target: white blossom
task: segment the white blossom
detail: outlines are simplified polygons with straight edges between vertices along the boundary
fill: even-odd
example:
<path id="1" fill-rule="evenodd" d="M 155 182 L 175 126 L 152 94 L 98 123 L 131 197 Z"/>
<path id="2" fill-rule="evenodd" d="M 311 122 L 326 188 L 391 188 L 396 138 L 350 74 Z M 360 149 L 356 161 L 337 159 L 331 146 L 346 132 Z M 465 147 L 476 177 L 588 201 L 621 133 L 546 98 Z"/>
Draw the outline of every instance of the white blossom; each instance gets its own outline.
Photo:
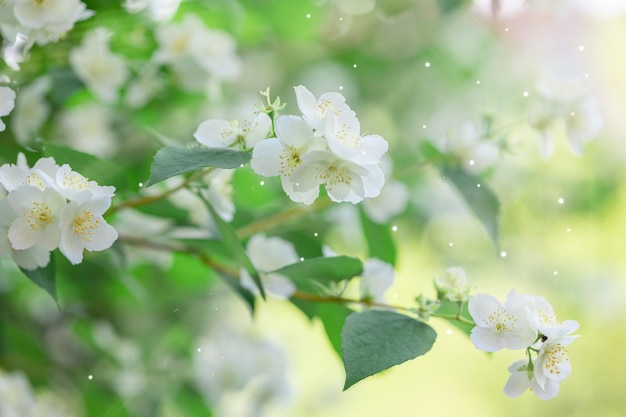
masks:
<path id="1" fill-rule="evenodd" d="M 543 387 L 539 385 L 532 372 L 529 372 L 528 365 L 528 360 L 520 360 L 514 363 L 507 369 L 511 374 L 504 387 L 503 391 L 505 395 L 511 398 L 517 398 L 527 390 L 530 389 L 534 392 L 537 397 L 543 400 L 548 400 L 557 396 L 560 390 L 560 386 L 559 383 L 551 381 L 546 381 Z"/>
<path id="2" fill-rule="evenodd" d="M 110 51 L 109 44 L 110 32 L 103 28 L 97 28 L 87 33 L 84 37 L 80 46 L 73 48 L 70 52 L 69 60 L 75 72 L 93 94 L 105 103 L 114 103 L 118 97 L 118 92 L 129 76 L 128 69 L 122 57 Z"/>
<path id="3" fill-rule="evenodd" d="M 469 300 L 470 287 L 467 282 L 467 276 L 463 268 L 457 267 L 450 267 L 445 270 L 443 275 L 435 279 L 435 285 L 438 291 L 440 291 L 446 298 L 457 302 Z"/>
<path id="4" fill-rule="evenodd" d="M 294 189 L 296 182 L 291 178 L 294 171 L 302 162 L 302 156 L 311 150 L 327 148 L 325 142 L 321 139 L 314 136 L 311 127 L 301 117 L 288 115 L 279 117 L 276 122 L 276 138 L 267 139 L 258 143 L 253 150 L 251 166 L 256 173 L 265 176 L 273 176 L 280 175 L 282 187 L 286 193 L 293 201 L 311 204 L 319 194 L 319 189 L 314 187 L 309 190 L 303 191 Z"/>
<path id="5" fill-rule="evenodd" d="M 480 174 L 486 171 L 495 165 L 499 157 L 499 149 L 493 140 L 484 139 L 482 134 L 474 123 L 470 121 L 465 121 L 452 126 L 439 146 L 440 150 L 445 153 L 456 157 L 466 171 L 473 174 Z"/>
<path id="6" fill-rule="evenodd" d="M 377 164 L 362 165 L 341 158 L 332 152 L 324 151 L 311 151 L 301 156 L 302 163 L 293 170 L 290 180 L 293 184 L 293 190 L 299 193 L 314 193 L 316 198 L 319 192 L 319 185 L 324 185 L 330 199 L 335 202 L 347 201 L 355 204 L 360 202 L 366 197 L 377 197 L 384 183 L 384 174 Z"/>
<path id="7" fill-rule="evenodd" d="M 38 243 L 48 250 L 54 250 L 59 244 L 61 233 L 59 226 L 60 217 L 67 204 L 64 197 L 51 187 L 43 190 L 31 185 L 21 185 L 10 192 L 7 198 L 18 216 L 12 224 L 8 232 L 9 239 L 13 248 L 19 250 L 28 249 Z"/>
<path id="8" fill-rule="evenodd" d="M 27 86 L 23 87 L 18 91 L 10 126 L 18 142 L 22 145 L 29 145 L 37 136 L 39 131 L 49 117 L 50 111 L 50 107 L 45 98 L 51 87 L 52 83 L 50 76 L 43 76 L 38 78 Z"/>
<path id="9" fill-rule="evenodd" d="M 518 295 L 512 290 L 503 304 L 494 297 L 487 294 L 478 294 L 471 298 L 468 305 L 469 311 L 476 324 L 471 332 L 470 337 L 476 348 L 489 352 L 494 352 L 503 348 L 514 349 L 523 349 L 532 345 L 537 337 L 537 331 L 530 327 L 526 311 L 526 305 L 532 301 L 525 295 Z"/>
<path id="10" fill-rule="evenodd" d="M 236 53 L 236 42 L 227 32 L 207 28 L 199 18 L 192 14 L 187 14 L 181 22 L 160 26 L 156 31 L 156 38 L 159 46 L 153 57 L 156 63 L 169 65 L 185 88 L 193 88 L 197 83 L 189 84 L 189 81 L 195 81 L 205 85 L 209 77 L 222 81 L 231 81 L 237 78 L 241 71 L 241 62 Z M 196 80 L 188 78 L 192 74 L 196 75 Z"/>
<path id="11" fill-rule="evenodd" d="M 28 270 L 33 270 L 41 267 L 45 267 L 49 262 L 50 258 L 50 251 L 43 247 L 40 243 L 36 243 L 28 249 L 22 250 L 17 250 L 12 247 L 8 234 L 9 229 L 18 216 L 11 206 L 7 198 L 0 198 L 0 257 L 10 255 L 14 262 L 21 268 Z"/>
<path id="12" fill-rule="evenodd" d="M 407 186 L 403 182 L 396 180 L 390 178 L 392 173 L 392 162 L 390 157 L 386 156 L 381 161 L 380 165 L 386 180 L 377 197 L 363 199 L 363 208 L 368 218 L 373 221 L 380 224 L 386 223 L 404 211 L 408 203 L 409 197 L 409 191 Z"/>
<path id="13" fill-rule="evenodd" d="M 395 280 L 395 272 L 392 265 L 389 264 L 376 258 L 367 259 L 363 264 L 363 270 L 360 281 L 360 285 L 359 287 L 361 299 L 368 299 L 377 303 L 386 304 L 385 294 Z"/>
<path id="14" fill-rule="evenodd" d="M 253 265 L 259 273 L 262 284 L 267 292 L 279 298 L 288 298 L 295 292 L 296 288 L 292 281 L 288 278 L 282 275 L 272 272 L 285 266 L 298 262 L 299 258 L 292 243 L 278 237 L 267 237 L 262 234 L 258 234 L 251 237 L 248 242 L 246 247 L 246 251 Z M 256 295 L 259 291 L 251 276 L 246 271 L 242 269 L 240 274 L 241 278 L 241 285 Z"/>
<path id="15" fill-rule="evenodd" d="M 59 118 L 59 127 L 67 144 L 74 149 L 103 158 L 107 158 L 114 155 L 118 147 L 116 139 L 116 135 L 112 128 L 113 119 L 113 115 L 110 109 L 95 101 L 66 109 L 61 114 Z"/>
<path id="16" fill-rule="evenodd" d="M 102 216 L 106 210 L 110 207 L 111 200 L 107 198 L 95 198 L 82 202 L 78 202 L 74 201 L 70 202 L 60 215 L 59 224 L 61 234 L 60 238 L 59 249 L 68 260 L 73 264 L 77 264 L 82 262 L 84 249 L 91 251 L 101 251 L 110 247 L 118 236 L 117 231 L 104 220 Z"/>
<path id="17" fill-rule="evenodd" d="M 4 86 L 0 86 L 0 117 L 8 115 L 13 109 L 15 105 L 15 91 L 8 87 Z M 0 118 L 0 132 L 5 130 L 6 126 Z"/>

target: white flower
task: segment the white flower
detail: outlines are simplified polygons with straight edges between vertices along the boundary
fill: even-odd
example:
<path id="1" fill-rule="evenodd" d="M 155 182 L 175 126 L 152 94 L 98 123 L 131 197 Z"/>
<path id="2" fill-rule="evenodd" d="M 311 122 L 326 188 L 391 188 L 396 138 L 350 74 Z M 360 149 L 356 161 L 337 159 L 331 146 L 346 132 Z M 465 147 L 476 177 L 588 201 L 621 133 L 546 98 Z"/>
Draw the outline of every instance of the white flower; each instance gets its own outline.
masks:
<path id="1" fill-rule="evenodd" d="M 208 147 L 230 147 L 238 145 L 244 150 L 251 149 L 260 141 L 266 138 L 270 131 L 272 123 L 270 118 L 266 113 L 260 112 L 254 115 L 252 119 L 246 119 L 229 121 L 216 119 L 209 119 L 202 122 L 194 134 L 197 141 Z"/>
<path id="2" fill-rule="evenodd" d="M 392 265 L 375 258 L 371 258 L 364 262 L 360 283 L 360 293 L 361 299 L 367 299 L 375 302 L 384 304 L 386 302 L 385 297 L 385 293 L 391 286 L 395 279 L 395 272 Z"/>
<path id="3" fill-rule="evenodd" d="M 73 28 L 75 22 L 86 19 L 92 16 L 93 12 L 86 9 L 86 5 L 78 0 L 15 0 L 15 4 L 13 9 L 16 20 L 18 24 L 14 29 L 19 33 L 26 35 L 28 39 L 24 46 L 26 53 L 35 43 L 42 45 L 56 41 Z"/>
<path id="4" fill-rule="evenodd" d="M 368 164 L 380 162 L 381 157 L 388 149 L 388 144 L 383 138 L 377 135 L 370 135 L 360 136 L 360 123 L 355 114 L 345 102 L 345 98 L 341 94 L 333 92 L 323 94 L 317 101 L 313 94 L 303 86 L 294 87 L 299 108 L 303 115 L 303 119 L 315 130 L 316 136 L 324 136 L 331 151 L 344 158 L 359 163 Z"/>
<path id="5" fill-rule="evenodd" d="M 234 172 L 232 169 L 215 169 L 207 176 L 208 182 L 208 188 L 205 192 L 206 198 L 221 218 L 228 222 L 232 221 L 235 213 L 235 207 L 232 198 L 233 188 L 231 183 Z"/>
<path id="6" fill-rule="evenodd" d="M 67 199 L 73 201 L 86 201 L 95 198 L 106 198 L 111 199 L 114 195 L 115 187 L 111 186 L 100 186 L 94 181 L 90 181 L 80 174 L 72 170 L 68 164 L 65 164 L 57 170 L 55 178 L 56 180 L 56 189 Z"/>
<path id="7" fill-rule="evenodd" d="M 39 159 L 32 168 L 28 166 L 24 155 L 21 152 L 18 156 L 18 162 L 16 165 L 10 164 L 5 164 L 0 167 L 0 184 L 5 190 L 9 192 L 21 185 L 31 185 L 43 190 L 49 187 L 54 187 L 54 181 L 58 167 L 54 159 L 50 157 Z"/>
<path id="8" fill-rule="evenodd" d="M 537 84 L 537 99 L 531 102 L 528 109 L 527 120 L 529 124 L 538 134 L 540 138 L 540 149 L 542 157 L 547 158 L 552 155 L 554 147 L 553 142 L 560 122 L 564 123 L 571 150 L 575 155 L 582 155 L 584 143 L 594 139 L 603 127 L 604 119 L 596 99 L 590 95 L 582 81 L 578 79 L 562 79 L 547 75 Z"/>
<path id="9" fill-rule="evenodd" d="M 303 115 L 303 119 L 315 130 L 322 130 L 324 126 L 324 122 L 327 114 L 331 115 L 335 117 L 346 113 L 350 116 L 355 116 L 355 114 L 345 102 L 345 97 L 339 93 L 333 92 L 324 93 L 318 99 L 305 87 L 300 85 L 294 87 L 297 103 L 300 110 Z"/>
<path id="10" fill-rule="evenodd" d="M 513 363 L 508 369 L 511 374 L 504 387 L 503 391 L 505 395 L 511 398 L 516 398 L 518 397 L 527 390 L 530 389 L 542 400 L 548 400 L 555 397 L 559 393 L 560 387 L 559 383 L 547 380 L 543 387 L 539 385 L 533 374 L 533 372 L 528 370 L 528 360 L 521 360 Z"/>
<path id="11" fill-rule="evenodd" d="M 469 297 L 470 287 L 467 283 L 467 277 L 463 268 L 457 267 L 450 267 L 445 270 L 443 275 L 435 279 L 435 284 L 438 291 L 442 292 L 445 297 L 453 301 L 466 301 Z"/>
<path id="12" fill-rule="evenodd" d="M 107 103 L 111 103 L 116 101 L 118 97 L 118 92 L 129 76 L 128 70 L 123 58 L 121 56 L 111 52 L 108 45 L 111 34 L 107 29 L 101 28 L 97 28 L 87 33 L 83 39 L 81 45 L 72 49 L 70 52 L 69 60 L 75 73 L 98 98 Z"/>
<path id="13" fill-rule="evenodd" d="M 159 63 L 163 63 L 171 65 L 175 71 L 187 71 L 191 65 L 195 65 L 207 74 L 219 80 L 232 80 L 238 77 L 241 71 L 241 62 L 235 52 L 236 45 L 234 39 L 226 32 L 208 29 L 198 17 L 187 13 L 182 22 L 165 25 L 157 29 L 156 36 L 159 47 L 154 56 L 154 60 Z"/>
<path id="14" fill-rule="evenodd" d="M 49 262 L 50 258 L 50 252 L 39 243 L 35 244 L 29 248 L 24 250 L 17 250 L 12 247 L 8 235 L 9 229 L 14 221 L 18 216 L 11 206 L 7 198 L 0 198 L 0 256 L 10 255 L 14 262 L 21 268 L 29 270 L 33 270 L 41 267 L 45 267 Z"/>
<path id="15" fill-rule="evenodd" d="M 258 234 L 251 237 L 248 242 L 246 247 L 246 251 L 252 263 L 259 273 L 264 289 L 269 293 L 280 298 L 288 298 L 295 292 L 296 288 L 292 281 L 286 277 L 272 272 L 285 266 L 298 262 L 299 258 L 293 245 L 289 242 L 283 239 L 276 237 L 267 237 L 262 234 Z M 256 294 L 259 292 L 257 287 L 252 278 L 246 271 L 242 269 L 241 274 L 241 285 Z"/>
<path id="16" fill-rule="evenodd" d="M 22 87 L 18 92 L 14 109 L 11 121 L 11 129 L 15 135 L 18 142 L 22 145 L 27 145 L 34 139 L 49 116 L 50 112 L 50 106 L 45 100 L 46 95 L 50 89 L 52 84 L 50 76 L 41 76 L 26 87 Z"/>
<path id="17" fill-rule="evenodd" d="M 27 379 L 23 374 L 18 372 L 10 373 L 5 373 L 0 370 L 0 416 L 15 417 L 30 416 L 32 412 L 36 402 L 34 394 Z"/>
<path id="18" fill-rule="evenodd" d="M 567 320 L 562 323 L 558 321 L 553 309 L 551 305 L 546 301 L 544 297 L 533 297 L 532 302 L 526 306 L 526 309 L 530 327 L 538 331 L 539 334 L 545 336 L 549 339 L 558 339 L 577 330 L 578 326 L 578 322 L 573 320 Z"/>
<path id="19" fill-rule="evenodd" d="M 259 416 L 263 414 L 262 410 L 269 404 L 288 400 L 290 392 L 287 376 L 287 360 L 284 350 L 278 345 L 268 340 L 253 336 L 244 330 L 237 330 L 223 325 L 202 338 L 195 344 L 198 348 L 194 354 L 193 363 L 194 378 L 199 391 L 220 414 L 215 415 L 240 416 Z"/>
<path id="20" fill-rule="evenodd" d="M 295 183 L 291 178 L 293 172 L 302 162 L 301 157 L 312 149 L 325 149 L 326 145 L 322 139 L 314 137 L 312 129 L 300 116 L 279 116 L 276 122 L 276 138 L 272 138 L 261 141 L 255 146 L 252 154 L 251 167 L 256 173 L 267 177 L 280 175 L 282 186 L 287 195 L 294 201 L 310 204 L 319 196 L 319 189 L 313 189 L 306 191 L 296 191 L 294 187 Z"/>
<path id="21" fill-rule="evenodd" d="M 367 198 L 363 200 L 363 208 L 368 218 L 377 223 L 382 224 L 386 223 L 390 220 L 404 211 L 408 203 L 409 197 L 409 191 L 407 187 L 403 182 L 391 179 L 392 169 L 392 165 L 391 158 L 387 156 L 381 160 L 381 168 L 386 179 L 386 181 L 378 196 L 373 198 Z"/>
<path id="22" fill-rule="evenodd" d="M 471 332 L 470 337 L 476 348 L 489 352 L 494 352 L 503 348 L 516 349 L 524 349 L 533 344 L 537 336 L 537 331 L 530 328 L 525 307 L 530 301 L 529 296 L 519 295 L 512 290 L 503 304 L 494 297 L 487 294 L 478 294 L 469 300 L 469 311 L 476 325 Z"/>
<path id="23" fill-rule="evenodd" d="M 331 200 L 335 202 L 342 202 L 347 201 L 355 204 L 360 202 L 366 197 L 377 197 L 384 183 L 384 174 L 378 165 L 361 165 L 341 158 L 335 154 L 327 151 L 311 151 L 301 156 L 302 163 L 293 170 L 290 180 L 293 185 L 293 190 L 299 193 L 312 193 L 316 198 L 319 192 L 319 185 L 323 184 Z"/>
<path id="24" fill-rule="evenodd" d="M 498 159 L 499 155 L 499 150 L 497 146 L 493 141 L 482 139 L 477 127 L 473 122 L 465 121 L 454 126 L 449 130 L 441 146 L 441 151 L 454 156 L 459 160 L 467 172 L 474 174 L 480 174 L 494 166 Z"/>
<path id="25" fill-rule="evenodd" d="M 101 251 L 110 247 L 118 236 L 117 231 L 104 220 L 102 215 L 109 207 L 111 203 L 110 198 L 96 198 L 81 202 L 71 201 L 60 215 L 59 225 L 61 233 L 59 248 L 72 264 L 77 264 L 81 262 L 83 258 L 83 249 L 90 251 Z"/>
<path id="26" fill-rule="evenodd" d="M 514 398 L 522 394 L 525 390 L 530 388 L 541 399 L 545 400 L 553 398 L 558 394 L 561 384 L 571 372 L 571 365 L 567 354 L 566 347 L 574 341 L 578 335 L 564 335 L 553 339 L 547 338 L 537 342 L 540 347 L 536 357 L 534 363 L 523 360 L 516 362 L 509 367 L 509 371 L 512 375 L 507 382 L 504 388 L 505 395 Z"/>
<path id="27" fill-rule="evenodd" d="M 4 86 L 0 86 L 0 117 L 8 115 L 13 109 L 15 105 L 15 98 L 16 94 L 11 88 Z M 0 120 L 0 132 L 5 130 L 6 126 L 2 120 Z"/>
<path id="28" fill-rule="evenodd" d="M 48 250 L 54 250 L 59 244 L 61 233 L 59 226 L 60 216 L 67 203 L 62 195 L 52 188 L 47 188 L 43 190 L 31 185 L 21 185 L 10 192 L 7 197 L 12 207 L 18 215 L 8 231 L 9 239 L 13 248 L 19 250 L 28 249 L 38 243 Z"/>
<path id="29" fill-rule="evenodd" d="M 66 143 L 74 149 L 104 158 L 111 157 L 117 151 L 116 135 L 112 128 L 113 115 L 110 109 L 95 101 L 66 109 L 61 114 L 59 120 L 62 133 Z"/>

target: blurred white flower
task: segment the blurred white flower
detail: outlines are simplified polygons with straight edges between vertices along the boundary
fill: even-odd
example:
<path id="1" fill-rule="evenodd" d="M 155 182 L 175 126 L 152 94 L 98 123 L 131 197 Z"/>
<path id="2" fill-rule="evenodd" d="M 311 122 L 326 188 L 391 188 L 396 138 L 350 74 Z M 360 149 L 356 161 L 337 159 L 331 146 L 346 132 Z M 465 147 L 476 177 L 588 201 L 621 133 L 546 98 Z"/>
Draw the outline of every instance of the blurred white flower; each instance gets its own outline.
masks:
<path id="1" fill-rule="evenodd" d="M 0 416 L 7 417 L 23 417 L 30 416 L 35 405 L 35 397 L 28 380 L 23 374 L 18 372 L 10 373 L 6 373 L 0 370 Z"/>
<path id="2" fill-rule="evenodd" d="M 484 139 L 475 124 L 470 121 L 464 121 L 451 127 L 443 140 L 439 145 L 440 150 L 445 153 L 456 157 L 467 172 L 474 174 L 481 174 L 496 164 L 499 157 L 499 148 L 492 140 Z"/>
<path id="3" fill-rule="evenodd" d="M 11 88 L 4 86 L 0 86 L 0 117 L 8 115 L 13 109 L 15 105 L 15 98 L 16 94 Z M 4 122 L 0 118 L 0 132 L 5 130 L 6 126 Z"/>
<path id="4" fill-rule="evenodd" d="M 139 71 L 136 78 L 130 81 L 126 90 L 124 97 L 124 103 L 131 108 L 140 108 L 147 104 L 162 88 L 164 86 L 164 82 L 158 71 L 158 67 L 151 63 L 149 63 Z"/>
<path id="5" fill-rule="evenodd" d="M 70 51 L 69 60 L 75 73 L 78 77 L 97 98 L 107 103 L 114 103 L 118 98 L 118 92 L 129 76 L 129 72 L 125 62 L 121 56 L 110 51 L 109 46 L 109 41 L 111 34 L 106 28 L 96 28 L 85 34 L 80 46 L 74 48 Z"/>
<path id="6" fill-rule="evenodd" d="M 116 136 L 111 126 L 113 116 L 110 109 L 97 102 L 91 102 L 66 109 L 60 114 L 59 124 L 64 138 L 68 145 L 77 150 L 103 158 L 107 158 L 115 154 L 117 149 Z"/>
<path id="7" fill-rule="evenodd" d="M 45 98 L 52 85 L 50 76 L 42 76 L 26 86 L 21 88 L 17 93 L 14 111 L 11 120 L 11 129 L 20 145 L 27 146 L 37 137 L 39 131 L 49 117 L 50 111 L 50 107 Z"/>
<path id="8" fill-rule="evenodd" d="M 471 332 L 470 337 L 476 348 L 489 352 L 494 352 L 503 348 L 514 349 L 523 349 L 532 345 L 537 337 L 537 331 L 530 327 L 525 308 L 527 304 L 531 302 L 529 296 L 518 294 L 511 290 L 504 303 L 500 303 L 495 297 L 487 294 L 477 294 L 469 300 L 469 311 L 476 324 Z"/>
<path id="9" fill-rule="evenodd" d="M 199 340 L 193 362 L 195 379 L 198 388 L 219 417 L 257 417 L 264 414 L 264 408 L 275 403 L 284 402 L 290 398 L 291 394 L 287 378 L 286 354 L 281 347 L 267 340 L 250 335 L 244 331 L 222 326 Z"/>
<path id="10" fill-rule="evenodd" d="M 59 248 L 61 252 L 73 265 L 82 262 L 84 249 L 91 251 L 101 251 L 110 247 L 118 237 L 117 231 L 104 220 L 102 216 L 111 204 L 110 198 L 94 198 L 81 202 L 71 201 L 60 215 L 59 226 L 61 234 L 60 239 Z"/>
<path id="11" fill-rule="evenodd" d="M 453 301 L 465 301 L 469 299 L 470 287 L 467 282 L 467 277 L 463 268 L 457 267 L 450 267 L 445 270 L 443 275 L 435 279 L 435 285 L 438 291 L 440 291 L 447 298 Z"/>
<path id="12" fill-rule="evenodd" d="M 259 112 L 250 117 L 239 120 L 230 121 L 217 119 L 209 119 L 202 122 L 194 134 L 194 136 L 198 142 L 208 147 L 229 147 L 238 146 L 243 150 L 248 150 L 253 148 L 260 141 L 266 138 L 270 131 L 273 123 L 267 113 Z"/>
<path id="13" fill-rule="evenodd" d="M 368 218 L 377 223 L 384 224 L 404 211 L 408 203 L 409 197 L 409 191 L 407 186 L 402 182 L 397 180 L 391 179 L 392 171 L 392 161 L 390 157 L 386 156 L 382 160 L 380 165 L 386 180 L 385 183 L 377 197 L 363 199 L 363 208 Z"/>
<path id="14" fill-rule="evenodd" d="M 155 52 L 153 58 L 156 63 L 169 65 L 175 74 L 179 75 L 179 81 L 188 88 L 195 86 L 187 84 L 190 72 L 196 75 L 196 81 L 206 85 L 206 78 L 214 78 L 221 81 L 231 81 L 237 78 L 241 71 L 241 62 L 236 53 L 236 44 L 232 36 L 224 31 L 208 29 L 199 18 L 192 14 L 187 14 L 181 22 L 162 25 L 156 31 L 156 37 L 158 44 L 158 48 Z"/>
<path id="15" fill-rule="evenodd" d="M 280 298 L 288 298 L 295 292 L 296 288 L 292 281 L 288 278 L 282 275 L 271 272 L 283 267 L 297 262 L 300 260 L 292 243 L 281 238 L 277 237 L 267 237 L 262 234 L 256 234 L 249 239 L 246 247 L 246 251 L 252 263 L 259 273 L 264 288 L 268 293 Z M 241 285 L 253 293 L 258 294 L 259 290 L 248 272 L 243 269 L 240 271 Z"/>
<path id="16" fill-rule="evenodd" d="M 382 304 L 386 304 L 385 294 L 395 280 L 395 273 L 393 266 L 376 258 L 367 259 L 363 264 L 363 270 L 360 281 L 360 295 L 361 299 L 367 299 Z"/>
<path id="17" fill-rule="evenodd" d="M 545 75 L 537 85 L 537 98 L 530 103 L 527 112 L 527 122 L 537 133 L 540 139 L 540 154 L 545 158 L 552 156 L 554 148 L 554 137 L 557 131 L 557 127 L 560 122 L 564 123 L 565 132 L 569 141 L 571 151 L 578 156 L 582 156 L 584 143 L 594 139 L 602 129 L 604 122 L 604 118 L 597 100 L 589 94 L 583 82 L 578 79 L 561 78 Z"/>
<path id="18" fill-rule="evenodd" d="M 233 189 L 232 184 L 232 179 L 235 171 L 231 169 L 215 169 L 207 175 L 208 188 L 202 191 L 217 213 L 222 219 L 228 222 L 232 221 L 235 213 L 235 207 L 232 198 Z"/>

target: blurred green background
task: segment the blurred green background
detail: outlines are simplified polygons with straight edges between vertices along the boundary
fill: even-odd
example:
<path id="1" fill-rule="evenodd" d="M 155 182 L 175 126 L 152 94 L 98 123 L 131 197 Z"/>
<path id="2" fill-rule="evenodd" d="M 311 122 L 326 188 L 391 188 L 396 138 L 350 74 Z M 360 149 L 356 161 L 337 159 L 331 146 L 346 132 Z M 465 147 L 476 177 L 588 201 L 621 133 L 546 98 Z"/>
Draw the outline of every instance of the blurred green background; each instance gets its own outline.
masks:
<path id="1" fill-rule="evenodd" d="M 189 256 L 177 255 L 162 268 L 144 260 L 128 267 L 113 254 L 91 254 L 83 264 L 73 267 L 59 257 L 58 295 L 65 312 L 57 316 L 53 300 L 21 275 L 7 258 L 0 261 L 0 368 L 24 371 L 36 389 L 60 392 L 80 415 L 113 417 L 131 415 L 185 416 L 210 414 L 188 379 L 197 340 L 210 323 L 234 322 L 285 347 L 291 392 L 287 402 L 268 406 L 266 416 L 473 416 L 623 416 L 625 404 L 626 362 L 620 348 L 626 341 L 626 255 L 626 168 L 625 123 L 626 95 L 626 17 L 617 2 L 535 1 L 501 1 L 500 16 L 494 17 L 486 6 L 462 0 L 294 1 L 264 0 L 183 1 L 173 19 L 195 12 L 210 27 L 223 29 L 234 36 L 245 67 L 235 83 L 223 85 L 219 98 L 182 92 L 171 86 L 142 109 L 116 109 L 116 153 L 109 158 L 119 169 L 83 164 L 92 180 L 117 186 L 119 202 L 132 197 L 147 178 L 153 153 L 160 145 L 153 132 L 188 144 L 202 119 L 225 116 L 242 101 L 258 100 L 257 92 L 268 86 L 288 104 L 285 114 L 297 112 L 292 86 L 302 84 L 318 95 L 326 91 L 340 91 L 358 115 L 364 131 L 380 134 L 389 142 L 395 177 L 408 185 L 411 197 L 405 212 L 391 222 L 398 251 L 397 278 L 387 297 L 390 303 L 411 306 L 417 293 L 435 296 L 431 281 L 451 265 L 465 267 L 474 292 L 487 292 L 503 300 L 509 290 L 545 296 L 561 319 L 579 320 L 581 338 L 567 349 L 573 368 L 558 397 L 545 403 L 529 393 L 512 400 L 502 394 L 509 364 L 520 358 L 518 352 L 498 352 L 490 356 L 475 349 L 467 337 L 442 321 L 431 321 L 440 336 L 429 354 L 361 382 L 342 394 L 344 371 L 319 322 L 311 322 L 291 304 L 274 300 L 260 303 L 252 321 L 239 300 L 223 295 L 217 276 Z M 497 250 L 454 189 L 438 173 L 437 162 L 423 155 L 422 143 L 440 139 L 452 123 L 489 117 L 504 146 L 497 164 L 482 177 L 494 190 L 501 201 L 500 246 Z M 554 156 L 541 158 L 536 135 L 525 122 L 529 102 L 535 97 L 537 84 L 545 73 L 582 78 L 599 102 L 604 118 L 603 129 L 578 158 L 570 152 L 564 129 L 556 129 Z M 67 74 L 67 49 L 89 28 L 103 25 L 113 29 L 112 49 L 138 64 L 154 50 L 153 28 L 159 24 L 123 11 L 118 2 L 86 1 L 97 17 L 81 23 L 58 44 L 33 50 L 30 59 L 12 77 L 23 83 L 43 73 Z M 289 223 L 267 232 L 293 239 L 301 256 L 317 256 L 323 243 L 353 255 L 363 255 L 359 236 L 331 222 L 324 213 L 314 213 L 298 224 Z M 275 212 L 287 202 L 277 181 L 267 180 L 267 188 L 257 186 L 259 179 L 246 167 L 235 175 L 233 196 L 237 209 L 235 228 Z M 58 75 L 50 98 L 54 112 L 42 130 L 43 143 L 66 143 L 53 115 L 91 99 L 80 84 Z M 116 355 L 123 342 L 99 343 L 93 329 L 106 322 L 137 349 L 128 363 Z M 145 380 L 141 391 L 124 397 L 112 382 L 121 370 L 141 367 Z M 0 162 L 13 162 L 19 148 L 10 131 L 2 132 Z M 147 213 L 171 213 L 179 224 L 187 224 L 185 216 L 171 204 L 143 210 Z M 71 153 L 46 151 L 74 167 Z M 26 152 L 31 163 L 41 154 Z M 227 410 L 215 415 L 238 416 Z"/>

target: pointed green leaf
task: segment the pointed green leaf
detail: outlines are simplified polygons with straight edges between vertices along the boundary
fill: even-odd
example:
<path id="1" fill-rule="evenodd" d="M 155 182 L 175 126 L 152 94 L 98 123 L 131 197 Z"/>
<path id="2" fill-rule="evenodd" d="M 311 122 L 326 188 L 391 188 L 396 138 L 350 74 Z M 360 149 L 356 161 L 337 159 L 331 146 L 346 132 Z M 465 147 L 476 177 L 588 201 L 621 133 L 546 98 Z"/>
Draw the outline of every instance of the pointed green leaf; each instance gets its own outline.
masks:
<path id="1" fill-rule="evenodd" d="M 315 293 L 322 293 L 322 288 L 333 282 L 337 282 L 349 279 L 362 273 L 363 268 L 362 264 L 358 259 L 346 256 L 339 256 L 335 257 L 318 257 L 309 259 L 288 265 L 273 272 L 289 277 L 294 282 L 299 290 Z"/>
<path id="2" fill-rule="evenodd" d="M 250 275 L 257 286 L 263 299 L 265 299 L 265 291 L 260 279 L 258 272 L 249 258 L 241 242 L 237 236 L 235 230 L 219 216 L 209 202 L 205 200 L 205 204 L 209 210 L 219 232 L 221 241 L 228 250 L 239 266 L 245 268 Z M 244 289 L 238 282 L 235 287 L 240 295 L 245 295 Z M 243 298 L 250 304 L 247 295 Z M 230 285 L 234 285 L 234 283 L 226 282 Z M 251 308 L 254 309 L 254 305 L 250 305 Z"/>
<path id="3" fill-rule="evenodd" d="M 151 168 L 150 177 L 145 187 L 153 185 L 168 178 L 201 168 L 208 167 L 215 167 L 225 169 L 239 168 L 250 160 L 250 154 L 246 152 L 242 152 L 229 149 L 219 148 L 202 148 L 198 147 L 190 148 L 180 148 L 171 146 L 167 146 L 158 150 L 155 156 Z"/>
<path id="4" fill-rule="evenodd" d="M 496 195 L 490 187 L 483 181 L 467 173 L 459 168 L 443 168 L 443 176 L 450 181 L 459 192 L 471 210 L 481 222 L 495 245 L 498 249 L 498 221 L 500 208 L 500 204 Z"/>
<path id="5" fill-rule="evenodd" d="M 370 258 L 377 258 L 390 264 L 395 266 L 396 258 L 396 250 L 392 235 L 391 229 L 389 225 L 382 224 L 378 224 L 369 219 L 362 208 L 360 210 L 360 218 L 363 232 L 365 236 L 368 248 L 368 254 Z"/>
<path id="6" fill-rule="evenodd" d="M 361 380 L 391 367 L 415 358 L 428 352 L 436 340 L 436 333 L 431 327 L 424 323 L 407 316 L 393 312 L 378 310 L 369 310 L 363 312 L 351 314 L 346 321 L 341 334 L 342 344 L 342 355 L 346 373 L 345 390 Z"/>
<path id="7" fill-rule="evenodd" d="M 23 273 L 33 282 L 48 292 L 53 299 L 58 302 L 56 291 L 56 263 L 54 253 L 51 253 L 50 257 L 50 261 L 46 267 L 30 270 L 20 268 Z"/>

